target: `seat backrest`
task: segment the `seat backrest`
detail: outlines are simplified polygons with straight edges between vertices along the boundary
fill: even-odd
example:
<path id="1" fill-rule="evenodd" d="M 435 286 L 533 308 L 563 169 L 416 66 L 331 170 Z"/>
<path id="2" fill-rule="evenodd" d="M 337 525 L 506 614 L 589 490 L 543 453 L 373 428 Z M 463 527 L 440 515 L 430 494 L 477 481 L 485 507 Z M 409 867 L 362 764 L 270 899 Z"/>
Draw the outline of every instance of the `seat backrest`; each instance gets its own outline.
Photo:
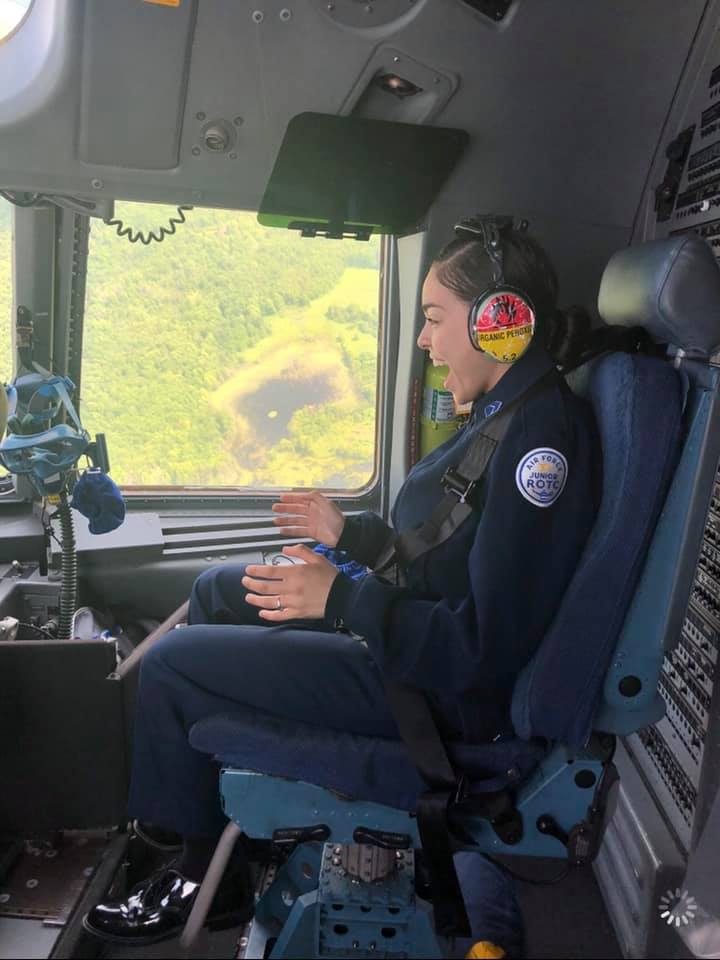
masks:
<path id="1" fill-rule="evenodd" d="M 656 690 L 664 652 L 678 634 L 689 592 L 719 452 L 719 439 L 712 434 L 718 412 L 717 369 L 708 366 L 708 358 L 720 346 L 720 271 L 708 246 L 697 237 L 682 236 L 629 248 L 613 256 L 603 277 L 599 306 L 605 321 L 645 327 L 657 341 L 669 343 L 673 362 L 655 358 L 614 354 L 600 360 L 593 372 L 590 393 L 600 433 L 603 455 L 603 497 L 597 520 L 574 576 L 547 635 L 516 683 L 512 708 L 514 726 L 521 737 L 543 736 L 578 748 L 587 742 L 592 729 L 624 734 L 660 718 L 664 708 Z"/>
<path id="2" fill-rule="evenodd" d="M 676 645 L 680 636 L 693 581 L 720 455 L 720 370 L 694 361 L 682 361 L 681 371 L 688 379 L 688 393 L 684 421 L 684 440 L 682 454 L 652 540 L 643 571 L 604 681 L 602 694 L 593 722 L 594 729 L 624 735 L 657 721 L 664 714 L 664 702 L 658 690 L 664 655 Z"/>

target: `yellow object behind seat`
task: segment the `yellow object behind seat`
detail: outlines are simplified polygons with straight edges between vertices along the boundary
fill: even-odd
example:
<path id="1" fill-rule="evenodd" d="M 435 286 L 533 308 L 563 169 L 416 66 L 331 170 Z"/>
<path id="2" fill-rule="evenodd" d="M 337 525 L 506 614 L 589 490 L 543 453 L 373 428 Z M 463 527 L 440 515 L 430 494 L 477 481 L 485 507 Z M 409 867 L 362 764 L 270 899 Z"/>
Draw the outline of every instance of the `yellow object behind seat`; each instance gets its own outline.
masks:
<path id="1" fill-rule="evenodd" d="M 502 958 L 506 956 L 505 951 L 500 947 L 488 941 L 479 941 L 474 944 L 466 955 L 466 960 L 481 960 L 481 958 L 492 958 L 492 960 L 496 958 Z"/>

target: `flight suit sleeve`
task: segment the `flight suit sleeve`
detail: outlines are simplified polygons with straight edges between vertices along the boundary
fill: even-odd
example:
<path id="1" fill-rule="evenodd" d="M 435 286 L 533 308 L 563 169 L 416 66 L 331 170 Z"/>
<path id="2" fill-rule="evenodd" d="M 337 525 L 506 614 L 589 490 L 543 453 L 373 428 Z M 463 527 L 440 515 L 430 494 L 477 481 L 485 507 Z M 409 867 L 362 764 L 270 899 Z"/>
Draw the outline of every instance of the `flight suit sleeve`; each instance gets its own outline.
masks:
<path id="1" fill-rule="evenodd" d="M 325 612 L 330 623 L 340 620 L 353 632 L 363 636 L 373 657 L 387 676 L 422 689 L 459 693 L 488 686 L 488 677 L 506 680 L 515 676 L 537 647 L 552 618 L 571 577 L 594 519 L 593 454 L 588 436 L 575 424 L 554 417 L 555 429 L 545 428 L 542 415 L 529 418 L 523 409 L 515 419 L 492 462 L 487 477 L 487 498 L 469 554 L 453 557 L 452 563 L 467 563 L 468 592 L 459 602 L 427 599 L 374 575 L 355 582 L 340 574 L 333 583 Z"/>
<path id="2" fill-rule="evenodd" d="M 342 533 L 335 548 L 347 551 L 349 557 L 357 562 L 372 568 L 386 546 L 394 536 L 394 530 L 378 515 L 368 511 L 353 517 L 346 517 Z"/>

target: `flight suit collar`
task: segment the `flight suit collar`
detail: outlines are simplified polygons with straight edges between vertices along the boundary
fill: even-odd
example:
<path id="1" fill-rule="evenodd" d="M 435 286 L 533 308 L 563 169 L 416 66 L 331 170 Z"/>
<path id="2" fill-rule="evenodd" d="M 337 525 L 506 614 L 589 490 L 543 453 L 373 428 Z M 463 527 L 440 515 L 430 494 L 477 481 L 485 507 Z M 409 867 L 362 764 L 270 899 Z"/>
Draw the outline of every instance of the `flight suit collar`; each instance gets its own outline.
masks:
<path id="1" fill-rule="evenodd" d="M 481 423 L 497 412 L 524 392 L 545 374 L 556 366 L 548 351 L 538 343 L 533 343 L 528 350 L 503 376 L 493 389 L 477 398 L 473 403 L 470 420 L 471 424 Z"/>

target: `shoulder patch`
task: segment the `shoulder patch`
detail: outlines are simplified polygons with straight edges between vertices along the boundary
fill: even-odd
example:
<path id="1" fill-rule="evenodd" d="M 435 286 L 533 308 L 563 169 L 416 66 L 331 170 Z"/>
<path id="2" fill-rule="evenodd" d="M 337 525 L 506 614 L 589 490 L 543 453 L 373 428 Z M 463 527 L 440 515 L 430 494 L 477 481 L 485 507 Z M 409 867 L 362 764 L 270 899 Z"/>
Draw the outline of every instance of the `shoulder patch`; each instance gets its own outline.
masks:
<path id="1" fill-rule="evenodd" d="M 496 400 L 486 405 L 484 409 L 484 418 L 488 418 L 498 412 L 502 407 L 504 403 L 500 400 Z"/>
<path id="2" fill-rule="evenodd" d="M 547 507 L 553 504 L 560 496 L 566 483 L 568 472 L 568 465 L 565 456 L 555 449 L 539 447 L 530 451 L 521 458 L 516 469 L 516 485 L 523 497 L 536 506 Z"/>

